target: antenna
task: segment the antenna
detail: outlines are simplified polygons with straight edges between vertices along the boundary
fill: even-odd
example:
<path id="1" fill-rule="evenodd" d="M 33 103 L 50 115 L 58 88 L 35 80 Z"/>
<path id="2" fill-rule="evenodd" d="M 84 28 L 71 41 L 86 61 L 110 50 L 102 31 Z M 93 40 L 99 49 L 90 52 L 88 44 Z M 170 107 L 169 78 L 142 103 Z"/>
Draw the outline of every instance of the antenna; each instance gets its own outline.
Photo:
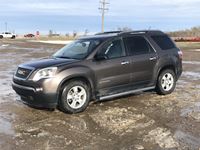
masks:
<path id="1" fill-rule="evenodd" d="M 102 32 L 104 32 L 104 22 L 105 16 L 105 12 L 109 10 L 107 6 L 109 3 L 105 1 L 107 0 L 100 0 L 100 5 L 99 10 L 101 11 L 102 15 Z"/>

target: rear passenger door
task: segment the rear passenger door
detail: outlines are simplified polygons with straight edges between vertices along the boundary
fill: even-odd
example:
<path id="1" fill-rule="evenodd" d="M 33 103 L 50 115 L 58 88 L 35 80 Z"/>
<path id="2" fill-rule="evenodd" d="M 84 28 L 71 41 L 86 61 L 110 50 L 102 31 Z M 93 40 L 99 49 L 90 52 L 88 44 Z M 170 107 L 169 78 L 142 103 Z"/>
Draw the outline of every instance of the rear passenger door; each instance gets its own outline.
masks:
<path id="1" fill-rule="evenodd" d="M 132 35 L 134 36 L 124 37 L 123 41 L 124 39 L 125 46 L 131 59 L 131 81 L 134 85 L 147 86 L 151 86 L 152 84 L 154 68 L 156 64 L 157 60 L 157 55 L 155 51 L 144 36 L 140 36 Z"/>

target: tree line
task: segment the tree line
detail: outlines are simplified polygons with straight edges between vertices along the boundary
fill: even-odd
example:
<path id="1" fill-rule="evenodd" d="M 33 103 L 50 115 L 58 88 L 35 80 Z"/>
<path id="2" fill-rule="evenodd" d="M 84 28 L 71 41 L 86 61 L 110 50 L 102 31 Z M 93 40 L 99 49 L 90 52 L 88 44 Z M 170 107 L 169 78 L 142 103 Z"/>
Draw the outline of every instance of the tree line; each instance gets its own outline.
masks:
<path id="1" fill-rule="evenodd" d="M 171 32 L 167 33 L 172 37 L 200 37 L 200 26 L 198 27 L 193 27 L 190 29 L 183 30 Z"/>

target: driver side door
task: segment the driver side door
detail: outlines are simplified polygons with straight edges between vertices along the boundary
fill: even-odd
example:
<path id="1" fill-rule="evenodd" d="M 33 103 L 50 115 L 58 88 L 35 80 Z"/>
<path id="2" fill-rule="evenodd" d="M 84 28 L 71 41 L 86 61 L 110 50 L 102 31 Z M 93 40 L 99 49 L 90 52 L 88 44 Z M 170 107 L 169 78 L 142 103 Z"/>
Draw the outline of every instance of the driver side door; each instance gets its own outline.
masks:
<path id="1" fill-rule="evenodd" d="M 98 90 L 105 94 L 105 89 L 107 92 L 107 90 L 111 91 L 119 88 L 125 86 L 130 83 L 131 76 L 130 65 L 130 59 L 127 55 L 123 44 L 122 39 L 119 38 L 105 44 L 101 49 L 96 55 L 106 56 L 105 57 L 105 58 L 101 60 L 96 60 L 95 59 L 93 68 L 95 71 L 96 83 L 97 85 L 96 86 Z"/>

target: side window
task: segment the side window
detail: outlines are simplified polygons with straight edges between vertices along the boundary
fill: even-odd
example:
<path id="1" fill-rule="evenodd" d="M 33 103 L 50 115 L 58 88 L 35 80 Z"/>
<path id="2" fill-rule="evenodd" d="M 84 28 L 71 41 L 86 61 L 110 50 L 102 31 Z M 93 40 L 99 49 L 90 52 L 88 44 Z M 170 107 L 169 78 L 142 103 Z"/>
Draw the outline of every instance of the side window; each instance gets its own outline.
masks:
<path id="1" fill-rule="evenodd" d="M 106 56 L 108 59 L 117 58 L 125 56 L 125 52 L 123 48 L 122 49 L 122 45 L 121 40 L 117 40 L 110 42 L 111 43 L 105 45 L 102 50 L 101 49 L 100 55 L 106 55 Z"/>
<path id="2" fill-rule="evenodd" d="M 152 38 L 162 50 L 167 50 L 175 48 L 175 46 L 171 39 L 166 35 L 154 35 L 156 36 L 151 36 Z"/>
<path id="3" fill-rule="evenodd" d="M 124 42 L 126 46 L 127 50 L 128 50 L 130 55 L 138 55 L 147 54 L 153 52 L 153 48 L 151 46 L 143 37 L 139 36 L 135 36 L 133 37 L 128 37 L 124 38 Z"/>

